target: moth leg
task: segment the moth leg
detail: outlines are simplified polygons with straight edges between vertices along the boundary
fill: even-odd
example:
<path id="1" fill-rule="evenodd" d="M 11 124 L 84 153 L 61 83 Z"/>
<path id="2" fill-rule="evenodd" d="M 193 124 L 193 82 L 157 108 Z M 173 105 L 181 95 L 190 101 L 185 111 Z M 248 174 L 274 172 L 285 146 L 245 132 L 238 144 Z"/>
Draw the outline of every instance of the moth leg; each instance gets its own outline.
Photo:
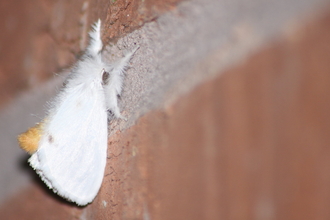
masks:
<path id="1" fill-rule="evenodd" d="M 127 121 L 127 118 L 121 115 L 120 110 L 118 106 L 113 106 L 113 108 L 111 110 L 115 117 L 123 120 Z"/>

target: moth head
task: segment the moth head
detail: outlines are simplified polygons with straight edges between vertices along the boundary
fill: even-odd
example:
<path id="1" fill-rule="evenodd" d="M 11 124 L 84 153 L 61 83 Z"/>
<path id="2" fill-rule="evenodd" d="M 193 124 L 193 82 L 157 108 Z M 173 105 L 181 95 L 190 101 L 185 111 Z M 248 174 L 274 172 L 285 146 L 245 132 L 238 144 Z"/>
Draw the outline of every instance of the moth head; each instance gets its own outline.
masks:
<path id="1" fill-rule="evenodd" d="M 32 154 L 37 151 L 43 128 L 43 122 L 39 122 L 41 123 L 38 123 L 33 127 L 30 128 L 25 132 L 19 135 L 17 139 L 18 139 L 19 144 L 20 148 L 21 148 L 30 154 Z"/>

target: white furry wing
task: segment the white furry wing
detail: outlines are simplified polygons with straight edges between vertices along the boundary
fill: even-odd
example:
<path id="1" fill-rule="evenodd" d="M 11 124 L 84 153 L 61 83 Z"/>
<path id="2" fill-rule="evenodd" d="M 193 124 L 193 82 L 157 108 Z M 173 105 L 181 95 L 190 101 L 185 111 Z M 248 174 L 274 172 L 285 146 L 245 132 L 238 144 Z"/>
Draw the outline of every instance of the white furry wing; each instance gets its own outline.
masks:
<path id="1" fill-rule="evenodd" d="M 107 137 L 108 133 L 107 124 L 107 111 L 111 111 L 115 117 L 125 119 L 121 114 L 118 105 L 117 96 L 121 94 L 124 73 L 130 59 L 138 48 L 137 47 L 114 64 L 109 64 L 103 61 L 101 51 L 102 47 L 101 34 L 101 21 L 99 20 L 93 25 L 93 30 L 89 32 L 91 40 L 82 59 L 76 64 L 66 82 L 66 86 L 63 91 L 59 94 L 53 103 L 53 107 L 50 111 L 48 116 L 43 122 L 41 138 L 39 142 L 37 151 L 33 154 L 29 160 L 30 165 L 35 169 L 45 183 L 55 192 L 63 197 L 80 205 L 85 205 L 93 201 L 99 190 L 103 179 L 107 155 Z"/>
<path id="2" fill-rule="evenodd" d="M 59 98 L 56 104 L 56 109 L 50 112 L 50 118 L 47 118 L 44 131 L 40 141 L 38 151 L 33 154 L 29 161 L 32 166 L 50 188 L 67 199 L 75 202 L 79 205 L 85 205 L 93 200 L 97 194 L 102 182 L 106 162 L 107 140 L 107 116 L 104 93 L 101 83 L 93 81 L 88 84 L 83 83 L 73 88 L 66 88 Z"/>

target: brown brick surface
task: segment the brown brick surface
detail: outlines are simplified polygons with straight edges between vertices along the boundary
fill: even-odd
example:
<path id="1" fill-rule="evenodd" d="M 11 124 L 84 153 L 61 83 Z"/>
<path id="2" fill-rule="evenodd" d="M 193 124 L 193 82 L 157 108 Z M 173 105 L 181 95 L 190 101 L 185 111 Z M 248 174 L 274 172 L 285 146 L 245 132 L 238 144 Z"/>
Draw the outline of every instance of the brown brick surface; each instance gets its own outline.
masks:
<path id="1" fill-rule="evenodd" d="M 108 31 L 103 33 L 104 43 L 108 43 L 127 33 L 128 33 L 142 25 L 146 22 L 154 19 L 162 13 L 173 8 L 179 0 L 154 1 L 152 0 L 141 1 L 135 0 L 103 0 L 85 1 L 81 0 L 73 1 L 68 1 L 64 0 L 54 1 L 49 0 L 43 1 L 31 0 L 33 1 L 24 1 L 18 0 L 6 1 L 0 1 L 0 69 L 0 106 L 5 104 L 19 93 L 27 90 L 39 85 L 46 80 L 54 76 L 54 73 L 62 69 L 71 65 L 79 54 L 85 48 L 87 41 L 87 32 L 90 28 L 90 24 L 101 18 L 103 22 L 107 27 L 103 29 Z"/>
<path id="2" fill-rule="evenodd" d="M 26 219 L 76 219 L 80 216 L 84 219 L 263 219 L 330 219 L 330 193 L 330 119 L 329 115 L 330 103 L 330 12 L 324 17 L 296 31 L 286 38 L 264 48 L 240 65 L 233 68 L 222 75 L 200 86 L 165 109 L 149 113 L 140 119 L 135 126 L 111 137 L 109 141 L 108 161 L 103 184 L 99 194 L 93 203 L 85 208 L 79 209 L 49 195 L 41 188 L 34 186 L 10 201 L 0 209 L 0 216 L 6 216 L 6 219 L 17 219 L 23 215 Z"/>

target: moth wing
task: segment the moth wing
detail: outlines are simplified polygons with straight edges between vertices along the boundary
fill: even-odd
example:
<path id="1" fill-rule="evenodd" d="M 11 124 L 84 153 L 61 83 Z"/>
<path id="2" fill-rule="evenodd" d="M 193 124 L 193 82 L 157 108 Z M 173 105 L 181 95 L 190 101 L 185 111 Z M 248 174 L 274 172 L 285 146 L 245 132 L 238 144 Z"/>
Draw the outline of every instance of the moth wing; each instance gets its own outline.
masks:
<path id="1" fill-rule="evenodd" d="M 38 173 L 46 184 L 56 192 L 69 200 L 76 202 L 79 205 L 85 205 L 93 200 L 97 194 L 103 179 L 106 162 L 107 140 L 107 117 L 104 94 L 101 84 L 94 84 L 87 86 L 84 84 L 66 90 L 64 95 L 61 94 L 57 107 L 51 115 L 41 138 L 37 152 L 33 154 L 29 161 L 31 165 Z"/>

